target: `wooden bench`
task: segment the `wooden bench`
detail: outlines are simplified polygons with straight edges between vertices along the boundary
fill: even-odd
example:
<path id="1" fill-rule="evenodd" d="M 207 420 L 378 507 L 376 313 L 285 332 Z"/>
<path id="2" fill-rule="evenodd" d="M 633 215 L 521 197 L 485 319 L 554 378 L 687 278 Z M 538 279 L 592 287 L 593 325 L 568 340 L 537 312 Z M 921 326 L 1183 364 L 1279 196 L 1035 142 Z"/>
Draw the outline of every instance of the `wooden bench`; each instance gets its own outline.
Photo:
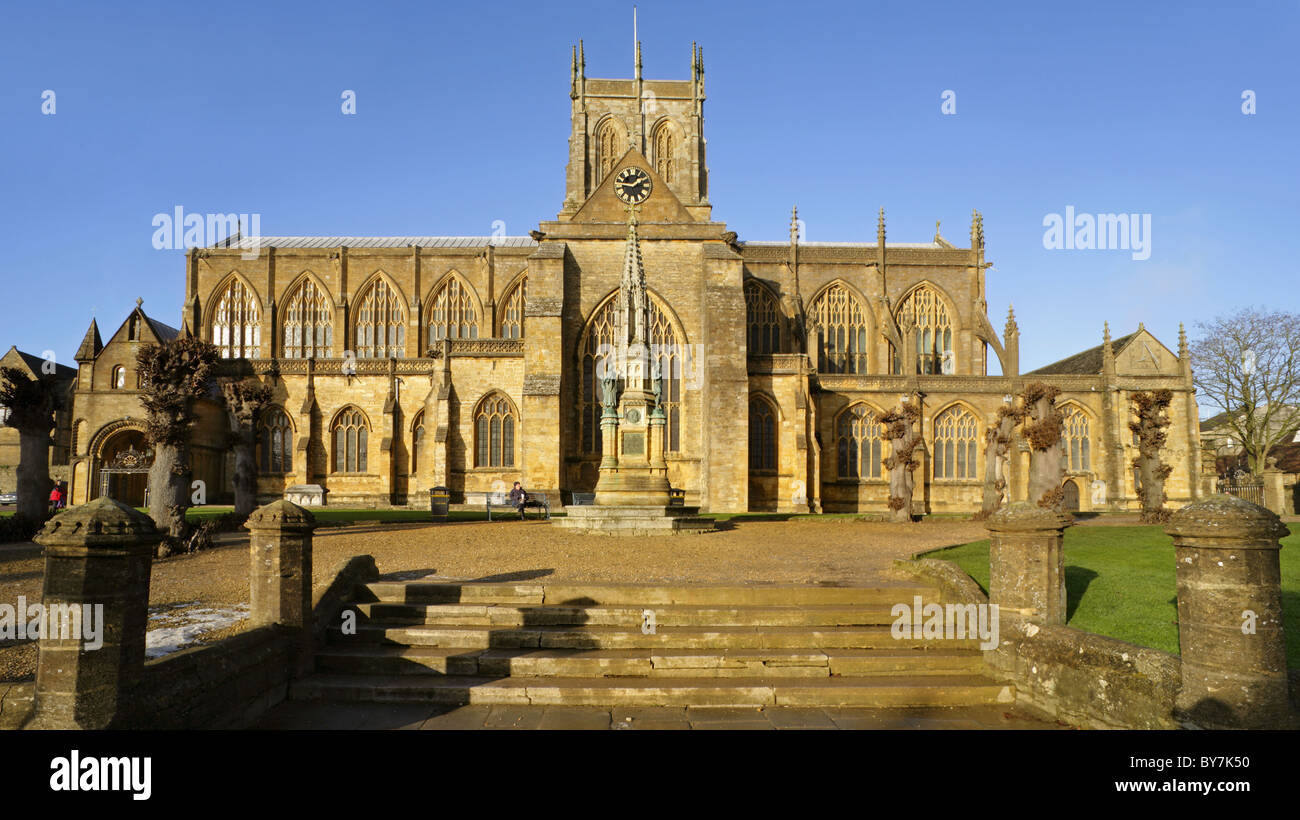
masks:
<path id="1" fill-rule="evenodd" d="M 506 508 L 517 512 L 516 506 L 510 502 L 508 493 L 503 492 L 485 493 L 485 504 L 489 522 L 493 520 L 493 508 Z M 545 494 L 526 492 L 524 504 L 525 511 L 530 508 L 541 510 L 547 520 L 549 520 L 549 500 Z"/>

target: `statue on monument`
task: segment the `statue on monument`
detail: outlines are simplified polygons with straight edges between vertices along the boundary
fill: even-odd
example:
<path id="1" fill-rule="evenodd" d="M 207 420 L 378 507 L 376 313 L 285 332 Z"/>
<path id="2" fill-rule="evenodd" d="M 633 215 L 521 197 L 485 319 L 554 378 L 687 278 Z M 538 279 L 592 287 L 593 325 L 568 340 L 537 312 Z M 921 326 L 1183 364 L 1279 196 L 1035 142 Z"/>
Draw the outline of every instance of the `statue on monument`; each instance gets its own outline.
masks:
<path id="1" fill-rule="evenodd" d="M 602 378 L 601 382 L 602 396 L 602 406 L 605 411 L 609 413 L 616 413 L 618 404 L 617 389 L 617 378 L 611 373 Z"/>

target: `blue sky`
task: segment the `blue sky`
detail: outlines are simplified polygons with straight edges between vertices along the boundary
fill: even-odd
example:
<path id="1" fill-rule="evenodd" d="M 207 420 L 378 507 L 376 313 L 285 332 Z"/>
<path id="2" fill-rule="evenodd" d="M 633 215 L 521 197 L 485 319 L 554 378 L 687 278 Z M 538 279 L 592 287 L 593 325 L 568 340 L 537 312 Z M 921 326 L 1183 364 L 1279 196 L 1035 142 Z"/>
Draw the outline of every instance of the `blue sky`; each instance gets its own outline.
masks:
<path id="1" fill-rule="evenodd" d="M 704 109 L 714 217 L 748 240 L 783 240 L 796 202 L 810 241 L 874 241 L 877 208 L 886 207 L 891 241 L 929 241 L 941 219 L 945 238 L 966 246 L 972 207 L 985 214 L 990 316 L 999 330 L 1012 301 L 1022 330 L 1022 368 L 1031 369 L 1100 342 L 1103 320 L 1120 336 L 1141 322 L 1174 348 L 1180 320 L 1189 324 L 1250 304 L 1297 310 L 1294 246 L 1300 209 L 1296 149 L 1300 122 L 1299 5 L 1292 3 L 745 3 L 640 2 L 639 25 L 646 77 L 687 79 L 691 41 L 704 46 L 708 99 Z M 260 213 L 263 234 L 490 234 L 495 220 L 522 235 L 561 207 L 567 147 L 569 46 L 584 38 L 589 77 L 632 75 L 631 3 L 221 3 L 11 3 L 0 31 L 0 344 L 70 360 L 93 313 L 107 336 L 141 295 L 150 315 L 177 324 L 183 296 L 183 251 L 153 249 L 153 215 L 172 211 Z M 1045 214 L 1076 212 L 1151 214 L 1151 256 L 1142 262 L 1124 250 L 1050 250 L 1043 248 Z M 340 94 L 356 91 L 357 116 L 342 116 Z M 1255 91 L 1257 114 L 1242 114 L 1242 92 Z M 55 115 L 40 112 L 45 89 L 56 92 Z M 946 89 L 956 93 L 956 114 L 940 111 Z"/>

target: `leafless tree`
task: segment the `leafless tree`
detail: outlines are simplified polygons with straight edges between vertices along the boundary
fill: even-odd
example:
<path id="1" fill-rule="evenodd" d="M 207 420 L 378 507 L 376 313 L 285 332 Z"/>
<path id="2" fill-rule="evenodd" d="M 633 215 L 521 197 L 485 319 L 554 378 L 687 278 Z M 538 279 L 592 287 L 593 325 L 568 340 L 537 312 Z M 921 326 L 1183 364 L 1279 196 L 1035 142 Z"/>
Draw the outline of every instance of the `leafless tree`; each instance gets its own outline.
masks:
<path id="1" fill-rule="evenodd" d="M 1249 308 L 1196 325 L 1202 334 L 1190 347 L 1195 383 L 1204 403 L 1227 412 L 1224 424 L 1241 444 L 1253 474 L 1262 473 L 1268 452 L 1275 446 L 1291 440 L 1300 428 L 1300 314 Z"/>
<path id="2" fill-rule="evenodd" d="M 193 337 L 183 336 L 166 343 L 145 345 L 137 354 L 142 393 L 141 400 L 146 412 L 146 437 L 154 449 L 154 458 L 148 478 L 149 490 L 149 512 L 157 527 L 174 539 L 182 539 L 186 533 L 185 513 L 189 506 L 189 469 L 187 447 L 189 428 L 194 418 L 194 402 L 207 394 L 211 372 L 218 359 L 217 349 L 213 345 Z"/>
<path id="3" fill-rule="evenodd" d="M 1170 422 L 1167 411 L 1172 399 L 1172 392 L 1166 388 L 1147 392 L 1136 392 L 1131 395 L 1136 420 L 1129 423 L 1129 428 L 1137 438 L 1139 455 L 1133 460 L 1133 465 L 1139 471 L 1142 512 L 1141 519 L 1144 523 L 1162 523 L 1169 520 L 1170 514 L 1164 507 L 1167 497 L 1164 489 L 1165 481 L 1172 472 L 1172 467 L 1161 460 L 1161 452 L 1167 440 L 1167 429 Z"/>
<path id="4" fill-rule="evenodd" d="M 923 442 L 915 426 L 921 415 L 918 406 L 909 402 L 903 402 L 899 408 L 888 412 L 880 419 L 885 430 L 884 435 L 891 445 L 891 455 L 882 462 L 890 475 L 890 492 L 889 505 L 894 522 L 912 522 L 912 500 L 914 488 L 914 471 L 919 464 L 915 457 L 915 450 Z"/>
<path id="5" fill-rule="evenodd" d="M 235 496 L 234 512 L 241 517 L 247 517 L 255 509 L 257 469 L 255 450 L 257 435 L 256 424 L 259 416 L 271 400 L 272 392 L 270 387 L 252 380 L 222 379 L 221 391 L 231 422 L 231 436 L 235 458 L 233 480 Z"/>
<path id="6" fill-rule="evenodd" d="M 1028 498 L 1041 507 L 1062 511 L 1064 506 L 1064 495 L 1065 451 L 1063 437 L 1063 416 L 1055 405 L 1055 399 L 1061 392 L 1059 388 L 1043 383 L 1030 383 L 1021 394 L 1022 407 L 1029 416 L 1021 428 L 1030 447 L 1030 464 L 1028 480 Z"/>

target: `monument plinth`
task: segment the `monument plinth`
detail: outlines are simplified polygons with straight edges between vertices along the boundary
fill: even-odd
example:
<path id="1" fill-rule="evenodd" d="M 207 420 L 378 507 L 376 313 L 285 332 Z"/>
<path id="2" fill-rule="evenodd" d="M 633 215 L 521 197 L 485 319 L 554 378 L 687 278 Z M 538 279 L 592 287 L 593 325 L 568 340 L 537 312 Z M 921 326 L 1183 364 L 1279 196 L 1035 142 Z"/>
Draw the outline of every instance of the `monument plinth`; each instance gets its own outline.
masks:
<path id="1" fill-rule="evenodd" d="M 553 524 L 566 529 L 609 534 L 639 534 L 713 531 L 713 520 L 696 516 L 698 509 L 671 505 L 668 468 L 664 455 L 665 414 L 662 405 L 663 382 L 655 354 L 648 343 L 649 303 L 637 232 L 636 212 L 629 206 L 628 233 L 615 327 L 615 345 L 598 363 L 602 398 L 601 434 L 602 456 L 593 506 L 566 507 L 566 517 L 553 519 Z"/>

